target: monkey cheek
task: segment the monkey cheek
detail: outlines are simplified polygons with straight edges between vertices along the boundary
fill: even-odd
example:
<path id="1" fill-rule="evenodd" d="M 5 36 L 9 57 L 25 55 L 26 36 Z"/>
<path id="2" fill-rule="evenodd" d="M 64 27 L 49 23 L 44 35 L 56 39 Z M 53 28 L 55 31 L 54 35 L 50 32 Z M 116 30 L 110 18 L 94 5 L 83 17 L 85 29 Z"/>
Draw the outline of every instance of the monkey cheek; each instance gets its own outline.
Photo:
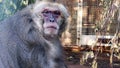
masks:
<path id="1" fill-rule="evenodd" d="M 44 31 L 45 34 L 48 35 L 57 35 L 58 33 L 58 29 L 49 28 L 45 28 Z"/>

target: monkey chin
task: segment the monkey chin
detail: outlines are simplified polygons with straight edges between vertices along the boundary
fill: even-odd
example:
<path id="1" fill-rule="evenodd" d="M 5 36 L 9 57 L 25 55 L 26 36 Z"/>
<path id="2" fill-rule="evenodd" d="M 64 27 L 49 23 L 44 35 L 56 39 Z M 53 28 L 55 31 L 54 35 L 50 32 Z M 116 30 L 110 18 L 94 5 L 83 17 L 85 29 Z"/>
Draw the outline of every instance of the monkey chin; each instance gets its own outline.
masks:
<path id="1" fill-rule="evenodd" d="M 49 28 L 45 28 L 47 29 L 44 29 L 44 33 L 46 36 L 50 36 L 53 37 L 58 35 L 58 29 Z"/>

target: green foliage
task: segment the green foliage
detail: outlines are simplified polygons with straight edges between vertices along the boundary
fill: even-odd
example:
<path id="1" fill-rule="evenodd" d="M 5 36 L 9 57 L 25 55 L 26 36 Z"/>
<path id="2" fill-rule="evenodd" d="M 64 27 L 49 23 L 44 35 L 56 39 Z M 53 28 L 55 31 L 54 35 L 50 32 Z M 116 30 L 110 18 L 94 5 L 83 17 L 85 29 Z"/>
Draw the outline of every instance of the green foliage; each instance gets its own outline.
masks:
<path id="1" fill-rule="evenodd" d="M 3 0 L 0 0 L 0 4 L 2 1 Z"/>
<path id="2" fill-rule="evenodd" d="M 0 21 L 3 20 L 3 19 L 8 17 L 14 14 L 15 12 L 20 10 L 29 4 L 34 2 L 36 0 L 0 0 Z"/>
<path id="3" fill-rule="evenodd" d="M 28 3 L 29 4 L 34 3 L 36 1 L 34 0 L 29 0 Z"/>

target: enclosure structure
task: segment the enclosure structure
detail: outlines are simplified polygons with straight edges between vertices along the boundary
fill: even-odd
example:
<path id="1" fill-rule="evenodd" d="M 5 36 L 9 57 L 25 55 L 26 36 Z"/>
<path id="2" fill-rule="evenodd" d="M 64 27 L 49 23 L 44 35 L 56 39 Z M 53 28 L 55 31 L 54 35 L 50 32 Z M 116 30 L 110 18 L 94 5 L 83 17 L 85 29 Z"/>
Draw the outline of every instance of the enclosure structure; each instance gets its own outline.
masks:
<path id="1" fill-rule="evenodd" d="M 118 25 L 118 21 L 117 19 L 118 15 L 118 11 L 114 12 L 110 7 L 111 7 L 115 0 L 108 0 L 110 1 L 102 0 L 73 0 L 75 1 L 70 2 L 72 1 L 66 3 L 65 1 L 65 3 L 66 7 L 67 5 L 70 12 L 71 19 L 69 31 L 71 35 L 71 37 L 72 43 L 70 44 L 75 45 L 73 44 L 81 46 L 82 45 L 89 45 L 89 44 L 91 45 L 96 42 L 96 39 L 99 38 L 101 39 L 98 40 L 102 40 L 101 37 L 102 39 L 103 37 L 104 41 L 102 41 L 107 43 L 108 40 L 112 39 L 115 34 L 118 29 L 119 31 Z M 109 12 L 113 12 L 113 13 L 110 14 L 112 14 L 115 16 L 110 15 L 112 17 L 108 17 L 109 15 L 110 13 Z M 107 17 L 109 20 L 106 21 Z M 84 41 L 87 39 L 87 42 Z M 104 27 L 104 28 L 102 27 L 103 25 Z M 87 44 L 84 44 L 85 43 Z"/>

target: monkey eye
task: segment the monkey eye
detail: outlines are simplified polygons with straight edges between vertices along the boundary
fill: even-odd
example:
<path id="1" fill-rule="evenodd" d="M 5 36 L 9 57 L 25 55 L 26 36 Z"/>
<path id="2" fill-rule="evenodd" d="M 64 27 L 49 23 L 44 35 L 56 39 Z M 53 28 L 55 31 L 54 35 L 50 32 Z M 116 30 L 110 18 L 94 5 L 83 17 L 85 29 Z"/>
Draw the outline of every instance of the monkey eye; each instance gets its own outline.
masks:
<path id="1" fill-rule="evenodd" d="M 56 15 L 61 15 L 60 11 L 54 11 L 53 13 Z"/>
<path id="2" fill-rule="evenodd" d="M 47 10 L 46 11 L 45 9 L 42 13 L 47 14 L 51 12 Z"/>
<path id="3" fill-rule="evenodd" d="M 51 14 L 56 17 L 57 17 L 61 15 L 60 11 L 57 10 L 51 11 L 47 9 L 46 9 L 42 12 L 45 17 L 47 17 Z"/>
<path id="4" fill-rule="evenodd" d="M 47 14 L 51 12 L 48 11 L 44 11 L 43 13 Z"/>

